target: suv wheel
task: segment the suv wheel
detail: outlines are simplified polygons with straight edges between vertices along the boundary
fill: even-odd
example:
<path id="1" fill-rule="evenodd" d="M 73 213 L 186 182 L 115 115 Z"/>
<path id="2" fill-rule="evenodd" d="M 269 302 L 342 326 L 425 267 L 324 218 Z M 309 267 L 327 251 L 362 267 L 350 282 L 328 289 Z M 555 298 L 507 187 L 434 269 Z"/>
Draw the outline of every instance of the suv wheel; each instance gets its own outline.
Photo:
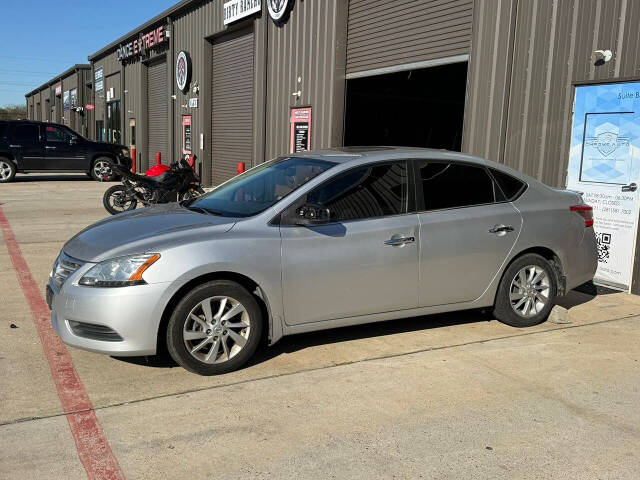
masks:
<path id="1" fill-rule="evenodd" d="M 0 156 L 0 183 L 6 183 L 11 182 L 14 178 L 16 174 L 16 168 L 14 163 L 9 159 Z"/>
<path id="2" fill-rule="evenodd" d="M 169 321 L 167 332 L 167 346 L 170 354 L 175 361 L 189 371 L 202 375 L 216 375 L 236 370 L 246 363 L 256 350 L 260 342 L 263 325 L 262 313 L 257 301 L 247 290 L 237 283 L 225 280 L 220 280 L 207 283 L 196 288 L 187 294 L 176 307 Z"/>
<path id="3" fill-rule="evenodd" d="M 105 182 L 114 180 L 116 176 L 113 171 L 111 167 L 113 160 L 107 157 L 100 157 L 95 160 L 91 168 L 90 174 L 94 180 L 101 182 Z"/>
<path id="4" fill-rule="evenodd" d="M 553 269 L 548 260 L 538 254 L 527 254 L 518 258 L 508 267 L 503 276 L 497 294 L 493 312 L 496 318 L 503 323 L 516 327 L 527 327 L 539 324 L 546 321 L 555 303 L 557 291 L 556 277 Z"/>

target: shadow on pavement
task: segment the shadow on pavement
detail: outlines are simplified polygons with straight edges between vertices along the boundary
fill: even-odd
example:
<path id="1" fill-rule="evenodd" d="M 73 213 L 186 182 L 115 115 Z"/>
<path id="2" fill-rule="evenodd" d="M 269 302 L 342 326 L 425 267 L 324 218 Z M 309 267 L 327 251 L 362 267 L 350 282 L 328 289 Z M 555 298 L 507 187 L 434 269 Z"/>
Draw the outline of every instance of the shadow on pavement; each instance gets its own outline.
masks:
<path id="1" fill-rule="evenodd" d="M 267 347 L 264 341 L 252 359 L 246 364 L 245 368 L 265 362 L 284 354 L 289 354 L 308 348 L 363 339 L 438 328 L 450 326 L 492 321 L 491 309 L 481 310 L 470 310 L 393 320 L 286 336 L 272 347 Z M 179 366 L 166 351 L 155 356 L 141 357 L 111 357 L 117 360 L 132 364 L 154 368 L 173 368 Z M 558 304 L 568 309 L 587 303 L 595 298 L 596 294 L 590 295 L 581 291 L 578 295 L 572 291 L 566 296 L 558 300 Z"/>
<path id="2" fill-rule="evenodd" d="M 46 181 L 78 181 L 95 182 L 95 180 L 84 174 L 63 174 L 59 175 L 53 174 L 18 174 L 11 183 L 24 183 Z"/>

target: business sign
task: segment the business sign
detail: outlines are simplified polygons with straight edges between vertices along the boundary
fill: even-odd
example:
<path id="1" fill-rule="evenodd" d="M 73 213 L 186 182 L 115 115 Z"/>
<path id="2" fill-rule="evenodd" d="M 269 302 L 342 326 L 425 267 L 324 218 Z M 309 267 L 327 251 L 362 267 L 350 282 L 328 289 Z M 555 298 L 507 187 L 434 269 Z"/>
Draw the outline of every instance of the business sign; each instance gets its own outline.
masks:
<path id="1" fill-rule="evenodd" d="M 261 4 L 261 0 L 231 0 L 223 3 L 223 21 L 224 26 L 256 13 L 260 12 L 262 7 Z"/>
<path id="2" fill-rule="evenodd" d="M 285 16 L 288 11 L 290 0 L 266 0 L 269 13 L 272 19 L 276 22 L 283 22 L 286 18 Z"/>
<path id="3" fill-rule="evenodd" d="M 72 108 L 77 107 L 78 96 L 77 93 L 77 89 L 72 89 L 70 92 L 70 100 L 71 106 Z"/>
<path id="4" fill-rule="evenodd" d="M 637 186 L 640 182 L 640 82 L 581 86 L 576 87 L 572 135 L 567 182 L 567 188 L 582 192 L 584 200 L 594 208 L 595 228 L 598 250 L 598 268 L 595 279 L 606 284 L 626 290 L 630 287 L 635 248 L 639 207 L 639 192 Z"/>
<path id="5" fill-rule="evenodd" d="M 86 110 L 90 111 L 95 110 L 95 105 L 93 104 L 86 104 L 85 106 L 85 110 Z"/>
<path id="6" fill-rule="evenodd" d="M 70 106 L 70 102 L 69 104 L 70 98 L 70 93 L 69 91 L 65 91 L 63 95 L 63 109 L 66 110 L 64 111 L 69 110 Z"/>
<path id="7" fill-rule="evenodd" d="M 100 92 L 104 90 L 104 78 L 103 67 L 97 67 L 94 72 L 95 90 L 96 93 Z"/>
<path id="8" fill-rule="evenodd" d="M 179 90 L 184 93 L 188 92 L 191 73 L 191 61 L 189 56 L 187 52 L 181 51 L 178 55 L 176 63 L 176 82 Z"/>
<path id="9" fill-rule="evenodd" d="M 182 117 L 183 137 L 183 154 L 190 154 L 192 151 L 192 115 L 186 115 Z"/>
<path id="10" fill-rule="evenodd" d="M 295 108 L 291 109 L 291 116 L 290 120 L 291 126 L 290 153 L 298 153 L 310 150 L 311 118 L 312 110 L 309 106 L 308 108 Z"/>
<path id="11" fill-rule="evenodd" d="M 188 104 L 189 108 L 198 108 L 198 98 L 191 98 L 188 100 Z"/>
<path id="12" fill-rule="evenodd" d="M 126 44 L 121 45 L 116 51 L 116 56 L 117 60 L 123 63 L 127 60 L 137 58 L 146 55 L 151 48 L 165 44 L 167 38 L 164 25 L 141 35 L 136 39 Z"/>
<path id="13" fill-rule="evenodd" d="M 59 84 L 55 86 L 55 95 L 57 96 L 61 96 L 62 94 L 62 88 L 61 84 Z"/>

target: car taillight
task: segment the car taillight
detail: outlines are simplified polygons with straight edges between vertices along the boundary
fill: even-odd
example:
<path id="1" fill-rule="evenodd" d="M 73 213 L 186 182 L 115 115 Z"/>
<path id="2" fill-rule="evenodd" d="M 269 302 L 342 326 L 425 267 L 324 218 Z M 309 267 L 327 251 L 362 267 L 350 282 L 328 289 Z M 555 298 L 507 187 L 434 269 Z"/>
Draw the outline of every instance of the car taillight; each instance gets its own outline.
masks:
<path id="1" fill-rule="evenodd" d="M 593 211 L 593 207 L 589 205 L 584 204 L 580 205 L 570 206 L 570 210 L 580 215 L 584 219 L 585 223 L 585 227 L 592 227 L 594 224 Z"/>

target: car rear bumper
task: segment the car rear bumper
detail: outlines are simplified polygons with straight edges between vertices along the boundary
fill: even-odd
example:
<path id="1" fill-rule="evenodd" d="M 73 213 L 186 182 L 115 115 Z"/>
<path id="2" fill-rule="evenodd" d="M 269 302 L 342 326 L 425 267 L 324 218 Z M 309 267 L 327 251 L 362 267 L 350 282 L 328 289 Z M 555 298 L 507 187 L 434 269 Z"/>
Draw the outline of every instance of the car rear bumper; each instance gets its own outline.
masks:
<path id="1" fill-rule="evenodd" d="M 158 328 L 160 322 L 164 295 L 169 284 L 165 283 L 119 288 L 95 288 L 66 284 L 58 292 L 51 281 L 47 287 L 47 301 L 50 305 L 52 326 L 66 345 L 93 352 L 117 356 L 134 356 L 151 355 L 156 354 Z"/>

